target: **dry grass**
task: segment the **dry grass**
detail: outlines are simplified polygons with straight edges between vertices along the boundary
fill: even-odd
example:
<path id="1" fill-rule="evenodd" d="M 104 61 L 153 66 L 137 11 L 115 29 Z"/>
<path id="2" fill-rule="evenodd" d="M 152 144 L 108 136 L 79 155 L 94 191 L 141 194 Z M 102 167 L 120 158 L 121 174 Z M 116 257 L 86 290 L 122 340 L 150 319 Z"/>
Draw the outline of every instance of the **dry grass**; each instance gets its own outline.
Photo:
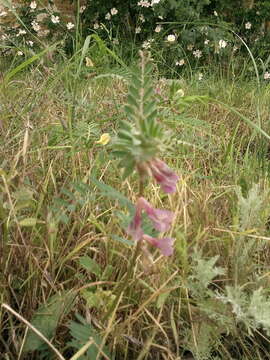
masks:
<path id="1" fill-rule="evenodd" d="M 123 114 L 122 108 L 127 90 L 126 82 L 118 79 L 80 79 L 79 89 L 75 95 L 64 67 L 59 66 L 46 76 L 38 67 L 31 73 L 27 73 L 7 84 L 1 94 L 1 180 L 0 211 L 1 227 L 0 290 L 2 306 L 0 317 L 1 321 L 0 352 L 3 359 L 52 359 L 54 355 L 40 351 L 23 354 L 28 322 L 39 307 L 56 294 L 73 293 L 73 303 L 59 319 L 55 334 L 48 340 L 51 346 L 67 358 L 77 359 L 97 341 L 92 337 L 77 350 L 67 344 L 71 339 L 68 322 L 78 313 L 100 334 L 102 341 L 96 347 L 96 357 L 110 359 L 104 349 L 105 344 L 117 359 L 267 359 L 269 343 L 267 331 L 259 326 L 250 327 L 252 336 L 247 332 L 248 320 L 237 318 L 232 305 L 218 300 L 218 295 L 225 295 L 225 286 L 239 286 L 248 297 L 261 286 L 268 289 L 269 285 L 269 232 L 269 211 L 268 144 L 231 111 L 211 102 L 205 105 L 194 104 L 176 116 L 170 101 L 165 104 L 167 115 L 160 117 L 160 121 L 173 130 L 172 147 L 165 160 L 181 175 L 176 196 L 164 198 L 155 185 L 148 184 L 144 194 L 156 207 L 171 207 L 176 215 L 171 235 L 176 238 L 175 255 L 167 260 L 156 251 L 152 253 L 152 260 L 138 256 L 127 279 L 134 248 L 115 240 L 113 236 L 126 237 L 120 218 L 128 213 L 118 200 L 106 196 L 91 181 L 90 175 L 119 191 L 131 201 L 135 200 L 136 176 L 122 183 L 117 163 L 110 155 L 110 147 L 100 147 L 95 142 L 103 132 L 114 133 Z M 226 83 L 210 78 L 198 84 L 187 81 L 183 83 L 185 94 L 216 94 L 218 99 L 233 107 L 268 130 L 268 116 L 269 88 L 264 88 L 257 92 L 253 84 Z M 251 204 L 250 227 L 241 228 L 241 212 L 235 190 L 240 185 L 246 197 L 255 182 L 259 184 L 258 200 Z M 219 254 L 216 266 L 224 268 L 223 273 L 218 273 L 203 287 L 197 265 L 212 258 Z M 100 271 L 88 271 L 79 260 L 87 255 L 97 263 Z M 251 211 L 259 201 L 260 196 L 263 202 L 255 214 Z M 93 293 L 101 300 L 93 304 Z M 168 96 L 168 87 L 164 86 L 164 97 Z"/>

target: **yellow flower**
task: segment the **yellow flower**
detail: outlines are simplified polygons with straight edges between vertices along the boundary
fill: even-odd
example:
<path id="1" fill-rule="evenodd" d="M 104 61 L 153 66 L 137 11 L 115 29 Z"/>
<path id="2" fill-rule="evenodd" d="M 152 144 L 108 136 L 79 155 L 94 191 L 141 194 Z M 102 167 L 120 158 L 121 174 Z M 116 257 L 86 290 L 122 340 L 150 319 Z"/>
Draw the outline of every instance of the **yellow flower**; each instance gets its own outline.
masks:
<path id="1" fill-rule="evenodd" d="M 94 63 L 92 61 L 89 57 L 85 57 L 86 67 L 94 67 Z"/>
<path id="2" fill-rule="evenodd" d="M 177 90 L 176 94 L 180 97 L 184 97 L 184 93 L 183 89 L 178 89 L 180 90 Z"/>
<path id="3" fill-rule="evenodd" d="M 106 145 L 110 142 L 111 138 L 111 137 L 108 133 L 104 133 L 104 135 L 103 133 L 98 141 L 96 141 L 97 144 Z"/>

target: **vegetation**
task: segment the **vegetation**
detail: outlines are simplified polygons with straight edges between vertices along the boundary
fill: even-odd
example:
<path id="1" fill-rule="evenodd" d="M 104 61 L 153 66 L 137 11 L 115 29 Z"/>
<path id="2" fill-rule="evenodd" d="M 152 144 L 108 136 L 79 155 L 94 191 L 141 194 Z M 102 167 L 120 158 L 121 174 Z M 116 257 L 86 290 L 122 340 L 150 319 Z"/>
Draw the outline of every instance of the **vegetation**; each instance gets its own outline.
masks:
<path id="1" fill-rule="evenodd" d="M 226 48 L 227 54 L 223 59 L 209 53 L 209 58 L 177 65 L 180 39 L 170 40 L 171 31 L 146 51 L 139 51 L 141 45 L 134 41 L 129 43 L 128 51 L 122 51 L 121 36 L 116 47 L 100 34 L 93 33 L 85 37 L 76 25 L 71 52 L 56 40 L 15 57 L 5 50 L 17 51 L 17 44 L 2 45 L 5 56 L 1 65 L 0 104 L 0 227 L 0 358 L 12 360 L 37 359 L 82 359 L 168 359 L 177 360 L 232 359 L 268 359 L 270 355 L 269 228 L 270 209 L 269 202 L 270 183 L 269 178 L 269 104 L 270 90 L 266 58 L 263 62 L 258 53 L 239 37 L 243 48 L 238 55 L 223 43 L 232 32 L 226 31 L 217 43 L 221 51 Z M 159 52 L 154 50 L 163 43 Z"/>

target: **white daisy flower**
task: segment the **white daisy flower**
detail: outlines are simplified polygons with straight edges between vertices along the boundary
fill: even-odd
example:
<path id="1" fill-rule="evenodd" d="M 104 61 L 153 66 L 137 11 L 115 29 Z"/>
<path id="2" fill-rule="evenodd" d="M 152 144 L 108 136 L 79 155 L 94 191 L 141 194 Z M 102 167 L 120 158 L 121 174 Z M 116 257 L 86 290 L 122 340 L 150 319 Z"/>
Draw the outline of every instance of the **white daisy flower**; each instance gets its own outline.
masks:
<path id="1" fill-rule="evenodd" d="M 52 23 L 56 24 L 60 22 L 59 16 L 52 15 L 51 18 Z"/>
<path id="2" fill-rule="evenodd" d="M 118 12 L 119 11 L 115 8 L 112 8 L 110 11 L 111 15 L 113 16 L 117 14 Z"/>
<path id="3" fill-rule="evenodd" d="M 185 64 L 185 60 L 184 59 L 180 59 L 182 60 L 176 61 L 175 65 L 178 66 L 183 66 Z"/>
<path id="4" fill-rule="evenodd" d="M 27 32 L 25 30 L 21 29 L 19 29 L 19 31 L 16 36 L 17 37 L 21 35 L 25 35 Z"/>
<path id="5" fill-rule="evenodd" d="M 66 25 L 67 29 L 69 30 L 73 29 L 75 25 L 71 22 L 68 22 Z"/>
<path id="6" fill-rule="evenodd" d="M 36 1 L 32 1 L 30 4 L 30 8 L 33 10 L 37 8 L 37 4 Z"/>
<path id="7" fill-rule="evenodd" d="M 193 51 L 193 54 L 195 58 L 200 58 L 202 55 L 202 51 L 197 49 L 198 50 Z"/>
<path id="8" fill-rule="evenodd" d="M 86 7 L 86 5 L 85 7 L 84 5 L 80 7 L 79 12 L 82 13 L 85 11 Z"/>
<path id="9" fill-rule="evenodd" d="M 171 43 L 175 42 L 176 40 L 176 36 L 172 34 L 171 34 L 167 36 L 167 41 Z"/>
<path id="10" fill-rule="evenodd" d="M 137 5 L 142 7 L 146 7 L 147 8 L 151 6 L 151 3 L 148 1 L 142 0 L 138 2 Z"/>
<path id="11" fill-rule="evenodd" d="M 224 40 L 219 40 L 219 48 L 225 48 L 227 46 L 227 42 Z"/>
<path id="12" fill-rule="evenodd" d="M 41 28 L 37 21 L 32 21 L 31 24 L 34 31 L 38 32 Z"/>
<path id="13" fill-rule="evenodd" d="M 142 45 L 143 48 L 145 49 L 149 49 L 151 47 L 151 43 L 155 40 L 152 39 L 151 39 L 144 41 Z"/>

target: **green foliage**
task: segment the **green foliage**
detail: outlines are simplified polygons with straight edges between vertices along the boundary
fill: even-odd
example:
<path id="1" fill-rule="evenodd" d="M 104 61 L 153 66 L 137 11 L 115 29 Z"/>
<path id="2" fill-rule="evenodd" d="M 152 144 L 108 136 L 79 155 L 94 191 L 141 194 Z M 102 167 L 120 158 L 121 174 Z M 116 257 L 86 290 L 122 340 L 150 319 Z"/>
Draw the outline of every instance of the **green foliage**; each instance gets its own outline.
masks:
<path id="1" fill-rule="evenodd" d="M 270 332 L 270 315 L 269 317 L 270 306 L 269 291 L 260 287 L 260 283 L 255 287 L 251 284 L 247 284 L 243 287 L 239 286 L 225 286 L 225 290 L 214 284 L 214 280 L 221 275 L 225 275 L 225 270 L 215 265 L 218 259 L 218 255 L 207 260 L 203 258 L 201 252 L 196 251 L 192 258 L 191 269 L 191 274 L 188 278 L 188 286 L 192 296 L 192 309 L 195 315 L 198 319 L 193 329 L 187 331 L 188 341 L 187 348 L 199 359 L 210 359 L 213 351 L 220 352 L 221 339 L 224 333 L 234 336 L 239 331 L 236 327 L 245 328 L 251 337 L 258 331 L 265 331 L 268 336 Z M 196 342 L 194 343 L 194 336 L 196 336 Z"/>
<path id="2" fill-rule="evenodd" d="M 116 297 L 112 292 L 108 290 L 98 289 L 96 291 L 84 290 L 81 291 L 81 295 L 85 300 L 89 308 L 93 308 L 98 309 L 104 312 L 108 310 L 112 304 Z"/>
<path id="3" fill-rule="evenodd" d="M 253 184 L 248 193 L 246 199 L 242 194 L 241 189 L 238 187 L 236 191 L 238 199 L 239 219 L 239 230 L 244 231 L 252 228 L 252 227 L 261 225 L 262 218 L 263 212 L 263 206 L 265 203 L 265 198 L 268 194 L 261 194 L 259 184 Z"/>
<path id="4" fill-rule="evenodd" d="M 70 129 L 69 124 L 64 124 L 64 126 L 55 124 L 49 128 L 46 129 L 46 133 L 47 133 L 49 137 L 48 142 L 48 148 L 55 149 L 59 148 L 60 149 L 65 147 L 70 148 L 76 151 L 80 151 L 83 149 L 87 150 L 87 149 L 91 148 L 98 137 L 100 133 L 97 123 L 77 120 Z"/>
<path id="5" fill-rule="evenodd" d="M 128 118 L 131 122 L 125 121 L 121 122 L 116 139 L 114 143 L 114 154 L 121 158 L 120 167 L 125 168 L 124 178 L 133 172 L 134 168 L 150 160 L 165 149 L 162 130 L 156 119 L 157 115 L 157 111 L 151 80 L 152 67 L 149 61 L 149 55 L 141 54 L 141 61 L 140 68 L 134 71 L 130 83 L 129 92 L 125 109 Z"/>
<path id="6" fill-rule="evenodd" d="M 111 46 L 121 48 L 122 42 L 132 42 L 146 49 L 151 49 L 152 55 L 160 64 L 160 68 L 168 73 L 170 67 L 179 72 L 187 66 L 183 64 L 179 65 L 179 60 L 184 60 L 186 64 L 194 66 L 204 66 L 209 63 L 226 64 L 230 63 L 235 54 L 242 50 L 244 56 L 246 49 L 242 42 L 232 31 L 236 32 L 258 56 L 264 59 L 267 55 L 269 32 L 265 29 L 262 33 L 262 25 L 267 17 L 268 4 L 264 1 L 257 1 L 252 8 L 245 6 L 244 1 L 227 1 L 218 0 L 214 1 L 207 0 L 193 1 L 177 1 L 173 0 L 163 1 L 144 1 L 130 0 L 126 2 L 115 0 L 109 4 L 103 0 L 94 1 L 89 1 L 82 17 L 83 28 L 88 30 L 89 26 L 103 38 L 107 39 Z M 170 33 L 176 37 L 176 41 L 172 43 L 165 41 Z M 238 9 L 237 14 L 234 10 L 236 5 Z M 220 44 L 220 40 L 224 42 L 224 47 Z"/>
<path id="7" fill-rule="evenodd" d="M 262 73 L 268 72 L 263 64 L 268 57 L 269 49 L 269 32 L 266 22 L 269 16 L 269 3 L 265 1 L 256 1 L 253 7 L 245 6 L 245 2 L 238 0 L 238 12 L 233 11 L 236 5 L 235 1 L 209 0 L 189 1 L 162 0 L 158 1 L 146 1 L 130 0 L 126 2 L 115 0 L 109 3 L 105 0 L 88 1 L 79 8 L 66 0 L 67 5 L 74 9 L 73 15 L 62 14 L 59 8 L 59 3 L 49 2 L 48 7 L 38 3 L 35 8 L 30 8 L 31 0 L 24 2 L 14 10 L 9 2 L 5 1 L 4 13 L 9 14 L 2 17 L 7 19 L 3 24 L 2 33 L 3 43 L 2 48 L 5 55 L 16 55 L 15 61 L 19 62 L 22 56 L 27 57 L 36 56 L 35 52 L 46 47 L 48 42 L 52 43 L 61 40 L 61 46 L 68 54 L 77 53 L 87 37 L 99 43 L 99 53 L 93 51 L 98 59 L 104 48 L 118 64 L 126 65 L 119 54 L 129 56 L 135 53 L 137 48 L 151 49 L 152 55 L 159 65 L 160 71 L 174 76 L 189 68 L 201 68 L 214 63 L 225 67 L 230 66 L 236 55 L 245 62 L 250 62 L 246 57 L 246 45 L 250 48 L 255 58 L 260 58 L 258 65 Z M 249 66 L 246 75 L 254 75 L 254 68 Z M 175 35 L 175 41 L 169 43 L 167 35 Z"/>
<path id="8" fill-rule="evenodd" d="M 216 266 L 215 265 L 219 257 L 219 256 L 212 257 L 208 260 L 203 259 L 200 253 L 195 252 L 193 259 L 193 273 L 190 277 L 191 285 L 191 289 L 194 294 L 198 297 L 205 297 L 207 293 L 206 290 L 213 280 L 215 278 L 219 275 L 224 275 L 224 269 Z"/>
<path id="9" fill-rule="evenodd" d="M 77 209 L 87 205 L 95 198 L 91 193 L 88 185 L 81 181 L 79 181 L 75 183 L 70 183 L 68 187 L 63 187 L 60 192 L 59 196 L 55 196 L 49 208 L 49 214 L 47 219 L 51 224 L 62 223 L 67 225 L 70 221 L 72 216 Z"/>
<path id="10" fill-rule="evenodd" d="M 93 177 L 91 177 L 91 181 L 100 191 L 102 195 L 107 197 L 111 199 L 119 201 L 119 203 L 123 206 L 127 207 L 130 211 L 133 211 L 134 207 L 134 206 L 131 201 L 117 190 L 110 186 L 100 181 Z"/>
<path id="11" fill-rule="evenodd" d="M 88 271 L 96 275 L 96 276 L 100 276 L 101 275 L 101 271 L 100 267 L 96 262 L 95 260 L 87 256 L 82 256 L 84 257 L 80 257 L 79 261 L 80 265 Z"/>
<path id="12" fill-rule="evenodd" d="M 93 326 L 85 321 L 81 316 L 77 315 L 78 322 L 72 321 L 69 326 L 70 332 L 73 339 L 69 342 L 69 346 L 74 349 L 80 351 L 83 346 L 91 340 L 92 340 L 92 343 L 84 354 L 77 359 L 82 360 L 97 360 L 98 353 L 100 354 L 99 350 L 102 343 L 102 337 L 94 330 Z M 102 350 L 108 359 L 113 359 L 109 351 L 105 345 Z"/>
<path id="13" fill-rule="evenodd" d="M 31 323 L 34 327 L 38 330 L 49 340 L 54 336 L 58 323 L 61 317 L 66 314 L 70 311 L 71 305 L 74 299 L 74 294 L 66 292 L 59 295 L 55 295 L 50 298 L 45 305 L 40 306 L 34 314 Z M 39 350 L 44 344 L 43 340 L 35 333 L 29 329 L 25 342 L 24 347 L 24 352 Z"/>
<path id="14" fill-rule="evenodd" d="M 249 333 L 251 334 L 257 329 L 263 329 L 267 333 L 268 337 L 270 333 L 270 303 L 269 292 L 261 288 L 256 289 L 253 293 L 249 293 L 239 287 L 231 287 L 227 286 L 226 289 L 226 295 L 221 297 L 222 302 L 230 304 L 232 308 L 232 311 L 235 316 L 237 321 L 246 327 Z"/>

